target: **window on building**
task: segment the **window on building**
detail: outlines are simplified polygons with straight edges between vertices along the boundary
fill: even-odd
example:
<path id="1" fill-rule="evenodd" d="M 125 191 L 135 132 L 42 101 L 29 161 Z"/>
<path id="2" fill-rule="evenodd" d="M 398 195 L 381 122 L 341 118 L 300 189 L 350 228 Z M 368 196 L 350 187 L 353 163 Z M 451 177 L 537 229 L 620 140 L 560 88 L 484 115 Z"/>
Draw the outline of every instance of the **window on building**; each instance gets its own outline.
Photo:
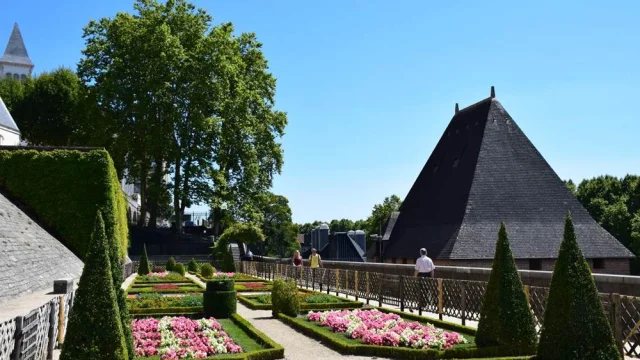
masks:
<path id="1" fill-rule="evenodd" d="M 27 78 L 27 76 L 23 74 L 22 76 L 21 74 L 21 80 L 26 80 Z"/>
<path id="2" fill-rule="evenodd" d="M 19 74 L 14 74 L 13 77 L 14 75 L 14 79 L 19 80 L 20 78 Z"/>
<path id="3" fill-rule="evenodd" d="M 593 269 L 603 269 L 605 268 L 605 264 L 604 259 L 598 258 L 600 259 L 593 259 Z"/>
<path id="4" fill-rule="evenodd" d="M 6 78 L 11 78 L 13 74 L 11 73 L 7 73 L 6 76 Z"/>
<path id="5" fill-rule="evenodd" d="M 529 270 L 542 270 L 542 260 L 540 259 L 529 259 Z"/>

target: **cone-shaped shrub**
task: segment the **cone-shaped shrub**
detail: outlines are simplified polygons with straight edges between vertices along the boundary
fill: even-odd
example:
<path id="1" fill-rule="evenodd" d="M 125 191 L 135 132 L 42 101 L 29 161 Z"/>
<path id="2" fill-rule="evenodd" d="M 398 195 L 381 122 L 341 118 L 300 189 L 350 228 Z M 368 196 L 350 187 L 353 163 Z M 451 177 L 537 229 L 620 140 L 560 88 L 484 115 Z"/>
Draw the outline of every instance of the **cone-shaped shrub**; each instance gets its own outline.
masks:
<path id="1" fill-rule="evenodd" d="M 513 349 L 513 355 L 520 354 L 526 355 L 535 354 L 537 337 L 533 315 L 528 305 L 523 286 L 510 246 L 506 229 L 504 223 L 501 222 L 492 269 L 481 309 L 480 319 L 476 336 L 476 343 L 478 347 L 503 346 Z"/>
<path id="2" fill-rule="evenodd" d="M 197 272 L 198 270 L 198 265 L 195 259 L 193 257 L 188 264 L 188 271 L 193 272 Z"/>
<path id="3" fill-rule="evenodd" d="M 567 213 L 563 239 L 552 277 L 544 318 L 537 359 L 542 360 L 579 360 L 583 359 L 596 360 L 614 360 L 620 358 L 613 335 L 588 264 L 578 244 L 573 224 L 569 213 Z"/>
<path id="4" fill-rule="evenodd" d="M 174 271 L 174 266 L 175 268 L 176 263 L 175 259 L 172 257 L 171 256 L 168 260 L 168 261 L 165 268 L 167 272 L 168 271 Z"/>
<path id="5" fill-rule="evenodd" d="M 109 253 L 102 216 L 98 214 L 89 250 L 85 260 L 85 264 L 70 316 L 68 328 L 60 357 L 61 360 L 129 360 L 128 352 L 124 336 L 111 269 Z"/>
<path id="6" fill-rule="evenodd" d="M 150 270 L 150 266 L 146 249 L 146 244 L 143 244 L 143 250 L 138 268 L 138 275 L 142 275 L 143 276 L 149 274 Z"/>

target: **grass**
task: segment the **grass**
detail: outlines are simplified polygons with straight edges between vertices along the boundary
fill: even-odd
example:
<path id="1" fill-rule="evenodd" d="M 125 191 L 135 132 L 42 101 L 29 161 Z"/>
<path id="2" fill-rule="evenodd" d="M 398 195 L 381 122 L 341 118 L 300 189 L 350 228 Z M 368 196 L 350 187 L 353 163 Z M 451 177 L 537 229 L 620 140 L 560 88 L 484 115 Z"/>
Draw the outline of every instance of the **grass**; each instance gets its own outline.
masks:
<path id="1" fill-rule="evenodd" d="M 249 352 L 264 349 L 264 347 L 251 337 L 232 320 L 230 319 L 218 319 L 217 321 L 222 325 L 223 329 L 234 341 L 236 343 L 242 347 L 244 352 Z"/>
<path id="2" fill-rule="evenodd" d="M 360 302 L 354 301 L 320 293 L 308 291 L 299 291 L 298 295 L 300 296 L 301 301 L 300 305 L 301 309 L 306 311 L 311 310 L 332 310 L 348 308 L 350 309 L 359 308 L 364 305 Z M 268 310 L 272 309 L 271 298 L 271 294 L 262 294 L 260 295 L 238 295 L 238 300 L 247 307 L 254 310 Z"/>
<path id="3" fill-rule="evenodd" d="M 167 276 L 163 277 L 154 276 L 140 275 L 136 276 L 135 282 L 139 282 L 144 283 L 144 282 L 151 283 L 164 283 L 173 282 L 190 281 L 187 278 L 175 272 L 170 272 Z"/>
<path id="4" fill-rule="evenodd" d="M 203 299 L 202 295 L 186 295 L 181 297 L 163 296 L 158 293 L 142 293 L 137 295 L 136 299 L 127 299 L 127 302 L 129 309 L 141 309 L 152 308 L 161 309 L 189 307 L 203 307 Z"/>
<path id="5" fill-rule="evenodd" d="M 263 292 L 272 290 L 272 284 L 265 282 L 241 282 L 235 284 L 235 290 L 238 292 Z"/>
<path id="6" fill-rule="evenodd" d="M 165 294 L 172 293 L 200 293 L 205 292 L 203 288 L 195 284 L 191 286 L 180 286 L 176 289 L 159 289 L 152 286 L 148 287 L 130 287 L 127 292 L 130 294 L 153 293 L 161 293 Z"/>

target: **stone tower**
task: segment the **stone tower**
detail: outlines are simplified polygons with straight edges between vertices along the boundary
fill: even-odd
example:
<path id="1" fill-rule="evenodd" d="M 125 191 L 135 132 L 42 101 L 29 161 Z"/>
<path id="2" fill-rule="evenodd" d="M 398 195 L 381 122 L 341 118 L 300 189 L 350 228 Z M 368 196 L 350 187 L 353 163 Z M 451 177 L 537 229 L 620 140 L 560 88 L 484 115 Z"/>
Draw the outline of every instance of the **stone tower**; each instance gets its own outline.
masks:
<path id="1" fill-rule="evenodd" d="M 0 58 L 0 78 L 11 77 L 16 79 L 23 80 L 31 76 L 34 66 L 29 57 L 20 31 L 17 23 L 15 23 L 7 45 L 3 55 Z"/>

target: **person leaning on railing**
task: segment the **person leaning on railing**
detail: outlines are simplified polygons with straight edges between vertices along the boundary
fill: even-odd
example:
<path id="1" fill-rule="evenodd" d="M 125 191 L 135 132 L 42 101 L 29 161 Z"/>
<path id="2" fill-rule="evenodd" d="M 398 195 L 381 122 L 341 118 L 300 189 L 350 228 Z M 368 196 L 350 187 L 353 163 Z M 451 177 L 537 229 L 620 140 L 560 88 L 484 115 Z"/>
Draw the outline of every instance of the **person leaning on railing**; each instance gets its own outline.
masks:
<path id="1" fill-rule="evenodd" d="M 309 258 L 309 263 L 312 270 L 313 282 L 315 283 L 317 269 L 321 268 L 322 266 L 322 262 L 321 257 L 317 252 L 315 248 L 312 248 L 312 253 Z M 320 286 L 322 286 L 322 279 L 320 279 Z"/>
<path id="2" fill-rule="evenodd" d="M 302 258 L 300 253 L 297 249 L 292 257 L 292 264 L 297 267 L 302 265 Z"/>

